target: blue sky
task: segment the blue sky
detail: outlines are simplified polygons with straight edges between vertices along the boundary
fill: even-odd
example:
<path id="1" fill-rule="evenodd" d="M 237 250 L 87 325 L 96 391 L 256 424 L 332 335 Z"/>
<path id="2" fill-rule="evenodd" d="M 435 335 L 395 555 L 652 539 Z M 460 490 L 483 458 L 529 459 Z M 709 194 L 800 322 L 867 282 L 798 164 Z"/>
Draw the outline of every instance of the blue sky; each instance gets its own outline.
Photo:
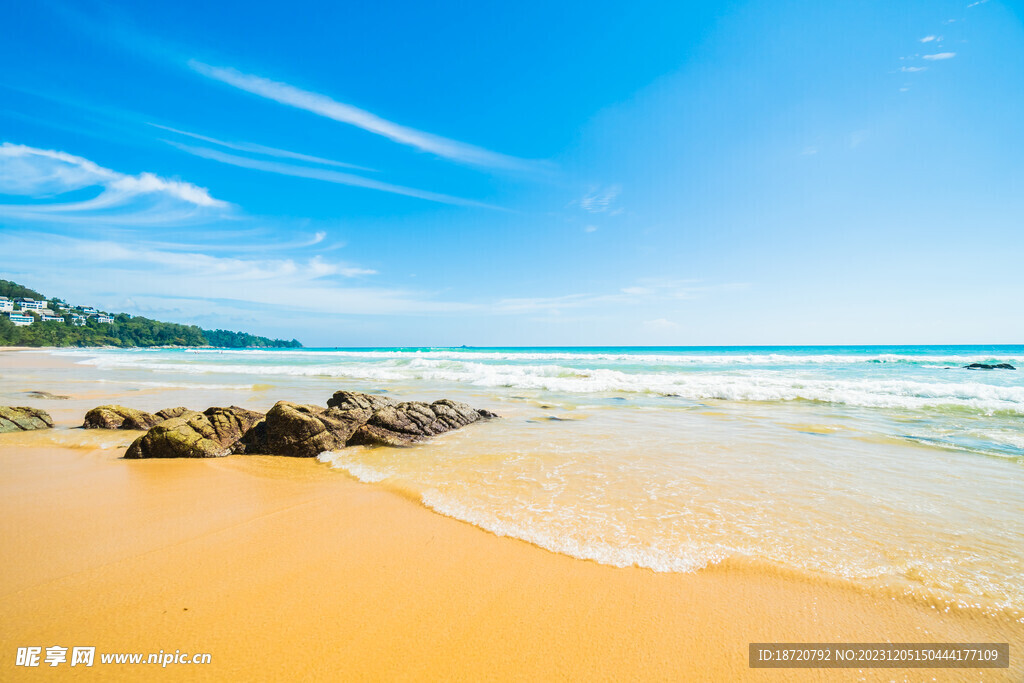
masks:
<path id="1" fill-rule="evenodd" d="M 308 345 L 485 345 L 1019 343 L 1024 339 L 1024 17 L 1019 6 L 993 0 L 774 2 L 361 3 L 184 2 L 170 3 L 4 3 L 0 16 L 0 275 L 76 302 L 167 320 L 298 338 Z"/>

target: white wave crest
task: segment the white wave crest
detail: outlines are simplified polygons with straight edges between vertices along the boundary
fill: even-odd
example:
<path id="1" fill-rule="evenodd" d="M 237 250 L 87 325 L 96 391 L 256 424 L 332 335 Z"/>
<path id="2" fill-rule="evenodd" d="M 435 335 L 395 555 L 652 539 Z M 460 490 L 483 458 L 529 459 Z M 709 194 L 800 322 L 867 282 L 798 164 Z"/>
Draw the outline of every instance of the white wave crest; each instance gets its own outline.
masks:
<path id="1" fill-rule="evenodd" d="M 607 368 L 580 368 L 554 364 L 499 364 L 435 359 L 420 357 L 387 360 L 370 363 L 349 363 L 308 365 L 217 363 L 188 364 L 128 355 L 111 354 L 90 358 L 81 362 L 105 368 L 132 368 L 188 374 L 224 373 L 242 375 L 339 378 L 375 382 L 404 382 L 425 381 L 459 383 L 482 387 L 501 387 L 581 394 L 610 393 L 647 393 L 674 396 L 690 400 L 781 401 L 807 400 L 867 407 L 917 409 L 951 406 L 987 413 L 1004 412 L 1024 414 L 1024 386 L 1006 386 L 975 381 L 982 376 L 973 373 L 961 375 L 965 381 L 931 381 L 869 377 L 839 379 L 820 374 L 817 378 L 788 372 L 747 370 L 742 373 L 723 373 L 707 371 L 626 372 Z"/>
<path id="2" fill-rule="evenodd" d="M 175 352 L 182 355 L 183 362 L 194 356 L 207 360 L 214 356 L 241 359 L 268 357 L 299 360 L 308 359 L 364 361 L 423 359 L 480 362 L 556 361 L 575 363 L 622 363 L 641 365 L 752 365 L 760 366 L 785 365 L 844 365 L 869 363 L 926 364 L 941 366 L 975 363 L 1024 363 L 1024 355 L 1004 354 L 955 354 L 933 355 L 884 353 L 874 354 L 706 353 L 699 352 L 653 353 L 641 351 L 622 353 L 595 351 L 502 351 L 441 349 L 425 350 L 330 350 L 199 349 Z M 62 355 L 95 355 L 95 352 L 72 350 L 53 352 Z M 128 353 L 147 354 L 146 349 Z"/>
<path id="3" fill-rule="evenodd" d="M 618 547 L 593 541 L 584 541 L 555 533 L 550 533 L 536 525 L 524 524 L 501 518 L 493 513 L 474 507 L 462 504 L 433 489 L 422 493 L 421 499 L 424 505 L 443 515 L 467 522 L 497 535 L 517 538 L 554 552 L 617 567 L 641 567 L 660 572 L 692 572 L 722 560 L 728 555 L 725 551 L 713 548 L 693 548 L 685 553 L 678 550 L 671 552 L 652 547 Z"/>

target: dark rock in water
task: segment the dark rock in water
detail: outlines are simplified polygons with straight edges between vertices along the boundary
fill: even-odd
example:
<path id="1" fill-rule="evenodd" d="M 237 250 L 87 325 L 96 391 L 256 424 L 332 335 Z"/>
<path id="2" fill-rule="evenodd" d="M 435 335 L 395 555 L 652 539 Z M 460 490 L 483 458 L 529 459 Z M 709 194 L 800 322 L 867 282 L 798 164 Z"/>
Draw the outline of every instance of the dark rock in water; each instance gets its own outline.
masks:
<path id="1" fill-rule="evenodd" d="M 997 369 L 1015 370 L 1016 368 L 1010 364 L 1006 363 L 993 364 L 975 363 L 971 363 L 971 364 L 963 366 L 966 369 L 986 370 Z"/>
<path id="2" fill-rule="evenodd" d="M 22 393 L 27 397 L 36 399 L 57 400 L 66 400 L 70 399 L 70 396 L 53 394 L 45 391 L 28 391 Z"/>
<path id="3" fill-rule="evenodd" d="M 563 418 L 555 416 L 546 416 L 542 419 L 549 421 L 573 421 L 572 419 L 568 418 Z"/>
<path id="4" fill-rule="evenodd" d="M 231 454 L 237 442 L 257 423 L 263 418 L 263 414 L 233 406 L 228 408 L 214 407 L 200 413 L 192 412 L 160 422 L 133 443 L 125 454 L 125 458 L 196 458 L 221 457 Z"/>
<path id="5" fill-rule="evenodd" d="M 156 412 L 156 416 L 164 420 L 179 417 L 192 412 L 196 412 L 184 407 L 173 407 L 175 408 L 164 409 Z"/>
<path id="6" fill-rule="evenodd" d="M 432 436 L 456 429 L 476 421 L 481 417 L 478 411 L 465 404 L 443 399 L 430 404 L 419 402 L 406 402 L 393 406 L 389 406 L 376 410 L 368 424 L 395 432 L 415 436 Z"/>
<path id="7" fill-rule="evenodd" d="M 16 407 L 0 406 L 0 433 L 5 433 L 53 428 L 53 420 L 47 412 L 39 409 L 28 407 Z"/>
<path id="8" fill-rule="evenodd" d="M 265 422 L 265 454 L 299 457 L 314 457 L 325 451 L 343 449 L 350 437 L 370 416 L 370 411 L 349 403 L 343 403 L 354 407 L 344 411 L 335 407 L 325 409 L 318 406 L 304 405 L 280 401 L 268 412 Z M 260 435 L 255 433 L 251 439 L 258 442 Z M 245 453 L 255 453 L 253 449 Z"/>
<path id="9" fill-rule="evenodd" d="M 92 409 L 86 414 L 83 427 L 87 429 L 111 429 L 144 430 L 150 429 L 162 421 L 163 419 L 147 412 L 133 409 L 118 405 L 106 405 Z"/>
<path id="10" fill-rule="evenodd" d="M 367 423 L 355 433 L 348 445 L 375 445 L 398 446 L 410 445 L 427 437 L 444 433 L 465 426 L 483 418 L 498 417 L 489 411 L 474 409 L 468 405 L 445 399 L 430 404 L 419 402 L 407 402 L 385 406 L 375 411 Z"/>
<path id="11" fill-rule="evenodd" d="M 355 446 L 359 445 L 368 446 L 405 447 L 424 440 L 424 437 L 394 432 L 377 426 L 366 424 L 358 428 L 348 442 L 347 446 Z"/>

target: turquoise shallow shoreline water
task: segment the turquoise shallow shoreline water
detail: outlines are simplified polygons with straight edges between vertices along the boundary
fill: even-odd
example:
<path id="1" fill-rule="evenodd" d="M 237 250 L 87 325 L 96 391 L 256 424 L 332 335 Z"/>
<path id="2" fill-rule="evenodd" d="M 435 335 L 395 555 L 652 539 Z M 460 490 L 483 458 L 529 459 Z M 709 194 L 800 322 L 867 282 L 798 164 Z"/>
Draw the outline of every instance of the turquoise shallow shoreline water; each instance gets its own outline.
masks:
<path id="1" fill-rule="evenodd" d="M 696 401 L 708 399 L 767 402 L 806 401 L 893 410 L 900 416 L 923 410 L 930 420 L 926 430 L 892 429 L 904 437 L 995 455 L 1024 458 L 1024 440 L 1018 419 L 1024 412 L 1024 346 L 843 346 L 837 347 L 568 347 L 547 348 L 409 348 L 102 352 L 92 363 L 106 369 L 139 369 L 195 375 L 228 374 L 259 377 L 332 378 L 370 381 L 536 390 L 573 396 L 621 394 L 634 402 L 668 398 Z M 1010 363 L 1020 370 L 969 371 L 961 366 L 973 363 Z M 965 415 L 974 418 L 964 431 Z"/>
<path id="2" fill-rule="evenodd" d="M 235 404 L 264 410 L 281 398 L 321 404 L 338 388 L 387 392 L 399 399 L 453 398 L 496 411 L 504 418 L 453 433 L 411 450 L 357 448 L 320 455 L 325 467 L 341 468 L 359 479 L 401 489 L 438 512 L 569 555 L 619 566 L 637 565 L 660 571 L 692 571 L 712 564 L 737 562 L 853 582 L 869 590 L 912 595 L 931 602 L 1024 614 L 1024 390 L 1024 370 L 967 370 L 971 362 L 1024 364 L 1024 346 L 635 348 L 417 348 L 262 350 L 75 350 L 50 352 L 73 360 L 81 371 L 62 377 L 3 377 L 3 384 L 69 391 L 95 389 L 138 408 Z"/>

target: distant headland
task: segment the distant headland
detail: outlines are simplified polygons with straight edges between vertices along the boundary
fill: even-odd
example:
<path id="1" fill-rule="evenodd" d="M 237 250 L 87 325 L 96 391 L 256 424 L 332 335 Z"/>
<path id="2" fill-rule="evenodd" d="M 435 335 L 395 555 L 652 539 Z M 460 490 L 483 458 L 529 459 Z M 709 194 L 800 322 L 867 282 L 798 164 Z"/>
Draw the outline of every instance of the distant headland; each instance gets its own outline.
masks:
<path id="1" fill-rule="evenodd" d="M 109 313 L 90 306 L 74 305 L 58 298 L 49 299 L 41 293 L 12 281 L 0 280 L 0 346 L 53 347 L 182 347 L 209 346 L 223 348 L 301 348 L 302 344 L 296 340 L 271 339 L 246 333 L 223 330 L 205 330 L 197 326 L 163 322 L 122 313 Z"/>

